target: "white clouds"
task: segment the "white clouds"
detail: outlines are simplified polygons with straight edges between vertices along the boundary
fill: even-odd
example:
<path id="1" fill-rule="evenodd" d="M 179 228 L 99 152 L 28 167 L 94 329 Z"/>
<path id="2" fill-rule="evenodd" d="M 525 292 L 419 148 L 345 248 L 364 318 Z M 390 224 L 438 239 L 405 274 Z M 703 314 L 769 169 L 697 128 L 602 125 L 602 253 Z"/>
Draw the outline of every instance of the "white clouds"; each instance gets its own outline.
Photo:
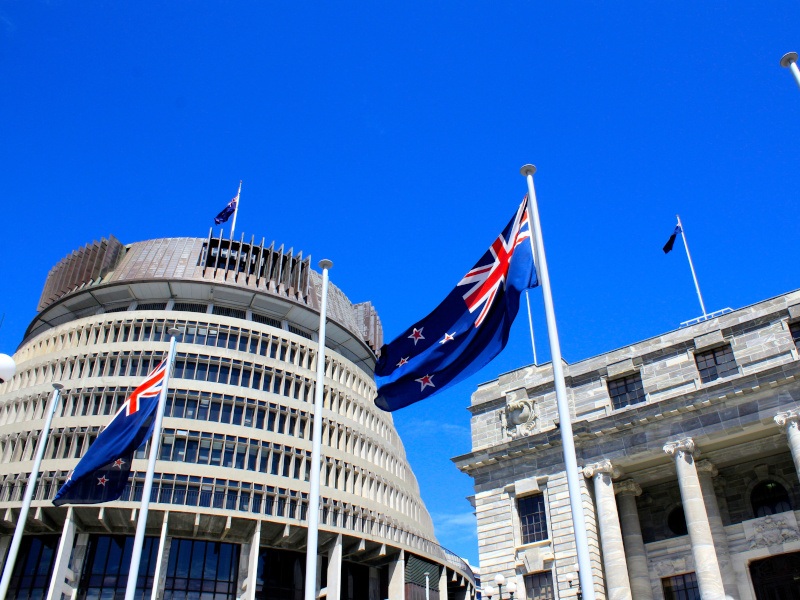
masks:
<path id="1" fill-rule="evenodd" d="M 439 437 L 443 435 L 455 438 L 465 438 L 468 440 L 470 436 L 470 430 L 467 426 L 454 423 L 437 421 L 432 419 L 412 419 L 402 423 L 402 437 L 425 437 L 430 436 Z"/>
<path id="2" fill-rule="evenodd" d="M 447 540 L 447 544 L 463 546 L 469 543 L 475 550 L 474 555 L 470 555 L 464 556 L 473 564 L 477 564 L 477 529 L 476 518 L 471 510 L 459 513 L 438 513 L 432 514 L 435 530 L 437 537 L 440 541 Z"/>

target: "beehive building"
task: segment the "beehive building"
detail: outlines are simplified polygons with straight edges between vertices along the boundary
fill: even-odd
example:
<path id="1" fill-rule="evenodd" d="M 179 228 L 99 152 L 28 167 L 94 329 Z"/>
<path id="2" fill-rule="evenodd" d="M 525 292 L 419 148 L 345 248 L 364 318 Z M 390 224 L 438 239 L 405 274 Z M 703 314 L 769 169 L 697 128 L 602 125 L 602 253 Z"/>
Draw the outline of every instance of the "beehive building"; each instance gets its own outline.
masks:
<path id="1" fill-rule="evenodd" d="M 182 328 L 168 397 L 138 585 L 141 598 L 190 599 L 294 599 L 303 598 L 316 347 L 321 276 L 312 269 L 309 258 L 281 248 L 211 236 L 204 238 L 159 239 L 125 245 L 113 237 L 77 250 L 59 262 L 47 276 L 37 313 L 15 355 L 17 374 L 0 389 L 0 554 L 8 548 L 54 382 L 64 385 L 8 597 L 19 598 L 119 598 L 123 597 L 149 447 L 141 449 L 134 460 L 131 482 L 120 500 L 102 505 L 53 507 L 52 498 L 80 457 L 136 385 L 167 353 L 169 327 Z M 468 598 L 475 591 L 470 567 L 437 543 L 429 516 L 390 415 L 375 408 L 372 371 L 383 334 L 378 315 L 370 303 L 353 304 L 332 284 L 329 291 L 322 455 L 318 596 L 348 600 L 423 599 L 427 572 L 430 598 Z"/>

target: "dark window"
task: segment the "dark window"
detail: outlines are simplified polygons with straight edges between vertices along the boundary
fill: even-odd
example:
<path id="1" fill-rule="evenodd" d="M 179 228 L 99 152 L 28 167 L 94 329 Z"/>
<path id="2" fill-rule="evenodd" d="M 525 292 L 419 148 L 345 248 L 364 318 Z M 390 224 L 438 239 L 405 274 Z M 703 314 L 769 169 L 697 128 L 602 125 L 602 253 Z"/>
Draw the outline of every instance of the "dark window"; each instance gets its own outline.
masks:
<path id="1" fill-rule="evenodd" d="M 684 509 L 680 506 L 672 510 L 667 517 L 667 526 L 675 536 L 680 536 L 687 535 L 688 531 L 685 519 Z"/>
<path id="2" fill-rule="evenodd" d="M 182 302 L 175 302 L 173 306 L 173 310 L 178 311 L 192 312 L 201 313 L 207 313 L 207 305 L 203 304 L 190 303 Z"/>
<path id="3" fill-rule="evenodd" d="M 8 590 L 8 597 L 23 600 L 30 600 L 43 598 L 48 589 L 60 536 L 54 535 L 47 536 L 24 536 L 21 541 L 14 568 L 12 573 Z"/>
<path id="4" fill-rule="evenodd" d="M 548 571 L 526 575 L 524 578 L 526 598 L 530 600 L 555 600 L 554 585 L 553 587 L 552 573 Z"/>
<path id="5" fill-rule="evenodd" d="M 662 579 L 662 586 L 665 600 L 701 600 L 700 594 L 695 573 L 687 573 Z"/>
<path id="6" fill-rule="evenodd" d="M 195 598 L 207 598 L 211 600 L 235 600 L 238 574 L 238 559 L 239 549 L 237 545 L 218 542 L 184 539 L 173 539 L 170 549 L 163 600 L 187 600 Z"/>
<path id="7" fill-rule="evenodd" d="M 700 374 L 701 382 L 706 383 L 724 377 L 738 373 L 738 368 L 730 345 L 727 345 L 705 351 L 696 353 L 695 358 L 698 370 Z"/>
<path id="8" fill-rule="evenodd" d="M 127 585 L 129 568 L 134 540 L 132 536 L 91 535 L 89 539 L 88 551 L 79 589 L 78 599 L 124 597 Z M 159 543 L 158 538 L 146 537 L 144 541 L 136 587 L 137 597 L 149 597 L 152 589 Z"/>
<path id="9" fill-rule="evenodd" d="M 791 503 L 787 491 L 781 484 L 771 480 L 761 482 L 754 487 L 751 493 L 751 502 L 753 513 L 756 517 L 761 517 L 780 513 L 792 510 Z"/>
<path id="10" fill-rule="evenodd" d="M 791 335 L 797 349 L 800 350 L 800 322 L 796 322 L 794 323 L 790 323 L 789 327 Z"/>
<path id="11" fill-rule="evenodd" d="M 305 555 L 298 552 L 262 547 L 259 552 L 256 585 L 256 600 L 292 600 L 303 596 L 305 580 Z"/>
<path id="12" fill-rule="evenodd" d="M 646 400 L 640 373 L 631 375 L 615 379 L 608 380 L 608 387 L 614 409 L 617 409 L 634 404 L 640 403 Z"/>
<path id="13" fill-rule="evenodd" d="M 522 543 L 525 544 L 548 539 L 547 524 L 545 508 L 544 496 L 540 494 L 523 497 L 518 500 L 518 510 L 520 519 L 522 534 Z"/>

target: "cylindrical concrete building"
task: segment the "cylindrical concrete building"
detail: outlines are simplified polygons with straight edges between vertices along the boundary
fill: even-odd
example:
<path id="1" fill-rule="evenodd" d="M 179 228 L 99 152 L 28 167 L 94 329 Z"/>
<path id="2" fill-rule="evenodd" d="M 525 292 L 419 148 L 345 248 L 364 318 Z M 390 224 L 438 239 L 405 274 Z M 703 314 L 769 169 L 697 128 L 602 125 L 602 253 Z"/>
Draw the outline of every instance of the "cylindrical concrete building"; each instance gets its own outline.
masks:
<path id="1" fill-rule="evenodd" d="M 86 246 L 61 260 L 48 275 L 36 315 L 15 355 L 17 374 L 0 389 L 0 554 L 6 553 L 32 464 L 53 383 L 64 384 L 9 593 L 12 598 L 123 598 L 149 448 L 138 451 L 129 485 L 118 502 L 55 508 L 51 499 L 94 439 L 146 374 L 167 354 L 169 328 L 182 328 L 167 401 L 138 586 L 142 598 L 189 599 L 298 599 L 303 597 L 316 350 L 321 278 L 301 252 L 210 236 L 162 239 L 124 245 L 113 237 Z M 438 545 L 429 516 L 390 415 L 373 406 L 375 350 L 383 343 L 381 323 L 371 303 L 354 304 L 333 284 L 329 289 L 322 453 L 318 596 L 346 600 L 424 599 L 427 571 L 431 598 L 468 598 L 475 592 L 470 566 Z"/>

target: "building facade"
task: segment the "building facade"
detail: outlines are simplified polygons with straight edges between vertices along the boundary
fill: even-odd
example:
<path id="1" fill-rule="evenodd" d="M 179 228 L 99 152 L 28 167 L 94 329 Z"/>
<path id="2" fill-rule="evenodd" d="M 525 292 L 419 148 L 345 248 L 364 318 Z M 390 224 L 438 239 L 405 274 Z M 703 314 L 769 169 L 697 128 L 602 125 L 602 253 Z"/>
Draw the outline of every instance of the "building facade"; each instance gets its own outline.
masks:
<path id="1" fill-rule="evenodd" d="M 564 367 L 579 464 L 596 595 L 602 599 L 663 600 L 800 598 L 800 432 L 798 426 L 800 399 L 800 291 L 796 291 Z M 472 451 L 452 460 L 474 479 L 481 573 L 487 582 L 498 574 L 516 578 L 520 597 L 531 599 L 576 598 L 579 594 L 574 535 L 570 514 L 551 364 L 521 368 L 480 386 L 471 398 Z"/>
<path id="2" fill-rule="evenodd" d="M 321 276 L 310 267 L 310 259 L 291 250 L 210 236 L 206 238 L 161 239 L 124 245 L 114 238 L 90 244 L 61 260 L 48 275 L 36 315 L 15 355 L 17 374 L 0 388 L 0 556 L 7 552 L 54 384 L 63 384 L 62 399 L 57 409 L 9 593 L 9 598 L 123 598 L 150 444 L 136 453 L 129 485 L 118 502 L 55 508 L 51 500 L 87 448 L 145 375 L 167 354 L 169 328 L 181 329 L 165 412 L 164 429 L 160 444 L 137 591 L 142 598 L 223 600 L 244 599 L 303 599 L 313 409 Z M 322 444 L 321 497 L 317 597 L 353 600 L 416 599 L 425 596 L 425 573 L 431 598 L 467 599 L 475 588 L 469 566 L 437 544 L 432 525 L 391 416 L 373 406 L 375 350 L 382 344 L 381 323 L 371 303 L 352 304 L 337 287 L 329 286 Z"/>

